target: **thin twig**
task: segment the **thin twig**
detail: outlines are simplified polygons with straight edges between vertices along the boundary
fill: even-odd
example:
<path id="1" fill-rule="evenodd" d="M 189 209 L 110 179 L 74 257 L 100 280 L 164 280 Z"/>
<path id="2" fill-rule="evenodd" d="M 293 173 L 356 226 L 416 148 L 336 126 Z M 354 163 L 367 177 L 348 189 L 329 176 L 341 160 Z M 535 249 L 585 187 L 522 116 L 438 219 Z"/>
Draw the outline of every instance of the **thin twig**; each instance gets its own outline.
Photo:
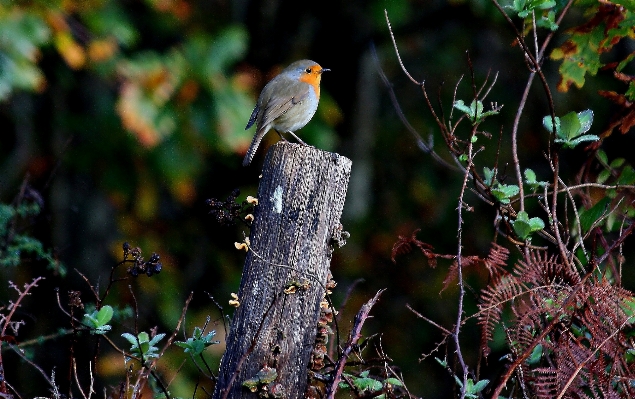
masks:
<path id="1" fill-rule="evenodd" d="M 458 306 L 456 323 L 452 335 L 455 345 L 456 353 L 462 372 L 461 399 L 465 398 L 468 374 L 468 369 L 463 357 L 459 337 L 462 324 L 463 308 L 463 302 L 465 294 L 465 290 L 462 272 L 462 228 L 463 224 L 462 213 L 464 205 L 464 196 L 469 178 L 470 172 L 473 166 L 473 143 L 471 139 L 476 133 L 476 126 L 472 131 L 468 146 L 467 161 L 466 172 L 465 172 L 458 201 L 457 216 L 457 268 L 459 292 Z"/>
<path id="2" fill-rule="evenodd" d="M 402 69 L 405 74 L 414 84 L 419 86 L 423 86 L 424 80 L 420 82 L 413 78 L 407 70 L 404 65 L 398 50 L 396 42 L 388 16 L 387 10 L 384 10 L 386 20 L 390 34 L 393 45 L 395 49 L 397 58 L 400 65 Z"/>
<path id="3" fill-rule="evenodd" d="M 212 295 L 207 292 L 204 292 L 208 297 L 215 305 L 219 310 L 221 314 L 221 317 L 223 321 L 223 325 L 225 336 L 226 338 L 229 334 L 226 321 L 226 315 L 225 315 L 223 307 L 218 303 Z"/>
<path id="4" fill-rule="evenodd" d="M 53 381 L 47 375 L 42 368 L 35 363 L 26 356 L 21 349 L 14 345 L 10 344 L 9 343 L 10 346 L 14 351 L 19 356 L 26 362 L 36 369 L 43 377 L 47 382 L 49 385 L 55 389 L 55 385 Z"/>
<path id="5" fill-rule="evenodd" d="M 451 335 L 453 333 L 444 327 L 440 325 L 432 320 L 424 316 L 415 310 L 408 304 L 406 304 L 406 307 L 411 311 L 418 317 L 422 319 L 432 325 L 436 327 L 440 330 L 445 334 L 447 335 Z"/>
<path id="6" fill-rule="evenodd" d="M 335 366 L 332 382 L 327 391 L 326 399 L 333 399 L 335 394 L 345 366 L 347 358 L 351 355 L 358 341 L 361 337 L 361 330 L 366 320 L 369 316 L 370 311 L 379 299 L 380 295 L 386 290 L 382 289 L 376 293 L 374 297 L 363 305 L 355 317 L 354 324 L 349 336 L 346 346 Z"/>
<path id="7" fill-rule="evenodd" d="M 608 256 L 618 247 L 622 245 L 626 237 L 630 235 L 635 227 L 635 223 L 631 223 L 628 227 L 605 252 L 604 254 L 597 259 L 597 263 L 600 264 L 605 261 Z"/>
<path id="8" fill-rule="evenodd" d="M 377 56 L 375 47 L 371 46 L 372 53 L 378 73 L 382 81 L 388 90 L 390 98 L 397 115 L 403 124 L 413 137 L 418 147 L 425 153 L 431 155 L 433 159 L 444 166 L 457 171 L 457 167 L 448 162 L 437 154 L 432 147 L 422 140 L 420 133 L 412 126 L 403 112 L 395 93 L 392 85 L 382 69 Z"/>
<path id="9" fill-rule="evenodd" d="M 570 189 L 566 185 L 561 179 L 559 179 L 561 184 L 566 192 L 570 202 L 571 202 L 575 217 L 576 227 L 579 233 L 578 236 L 579 238 L 577 243 L 573 247 L 571 251 L 575 253 L 577 246 L 579 245 L 583 252 L 587 261 L 588 261 L 588 254 L 584 244 L 582 234 L 583 236 L 580 219 L 579 213 L 574 199 Z"/>

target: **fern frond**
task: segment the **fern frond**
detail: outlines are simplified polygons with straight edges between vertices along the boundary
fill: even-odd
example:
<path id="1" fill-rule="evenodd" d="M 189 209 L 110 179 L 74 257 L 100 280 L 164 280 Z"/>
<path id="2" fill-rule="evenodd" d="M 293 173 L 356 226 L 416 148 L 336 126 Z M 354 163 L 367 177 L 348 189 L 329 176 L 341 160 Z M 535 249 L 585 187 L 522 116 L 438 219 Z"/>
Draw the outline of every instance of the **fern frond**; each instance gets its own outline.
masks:
<path id="1" fill-rule="evenodd" d="M 481 350 L 486 357 L 490 352 L 489 343 L 493 337 L 493 332 L 497 324 L 500 322 L 503 309 L 508 302 L 519 295 L 523 292 L 523 288 L 516 277 L 510 274 L 499 276 L 497 281 L 485 288 L 481 293 L 477 320 L 477 324 L 481 327 Z"/>

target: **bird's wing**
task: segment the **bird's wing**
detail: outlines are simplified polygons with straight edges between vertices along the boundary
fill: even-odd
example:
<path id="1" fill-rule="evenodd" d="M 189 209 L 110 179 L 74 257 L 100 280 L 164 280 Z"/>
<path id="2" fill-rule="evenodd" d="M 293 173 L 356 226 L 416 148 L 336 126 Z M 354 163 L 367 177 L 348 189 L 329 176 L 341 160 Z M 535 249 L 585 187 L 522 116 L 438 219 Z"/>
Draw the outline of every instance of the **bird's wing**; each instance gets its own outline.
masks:
<path id="1" fill-rule="evenodd" d="M 280 95 L 275 98 L 270 99 L 266 105 L 266 108 L 262 112 L 262 116 L 263 118 L 258 125 L 260 127 L 272 124 L 274 120 L 284 114 L 295 105 L 305 99 L 309 94 L 310 86 L 306 85 L 306 89 L 294 96 Z M 264 119 L 265 115 L 267 119 Z"/>

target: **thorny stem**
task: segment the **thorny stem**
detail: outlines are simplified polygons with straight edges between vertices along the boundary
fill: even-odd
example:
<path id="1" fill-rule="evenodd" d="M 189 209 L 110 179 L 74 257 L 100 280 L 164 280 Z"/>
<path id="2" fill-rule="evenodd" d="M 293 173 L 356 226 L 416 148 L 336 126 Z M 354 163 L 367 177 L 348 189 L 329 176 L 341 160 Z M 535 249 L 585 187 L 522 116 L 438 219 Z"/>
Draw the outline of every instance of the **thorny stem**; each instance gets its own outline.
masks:
<path id="1" fill-rule="evenodd" d="M 531 72 L 526 85 L 514 119 L 512 130 L 512 157 L 516 173 L 517 181 L 518 181 L 520 205 L 520 212 L 525 210 L 523 181 L 520 164 L 518 156 L 518 129 L 522 113 L 528 97 L 531 86 L 535 76 L 535 72 Z"/>
<path id="2" fill-rule="evenodd" d="M 44 279 L 44 277 L 37 277 L 32 280 L 32 282 L 24 285 L 24 291 L 21 291 L 17 286 L 12 283 L 9 284 L 18 291 L 18 297 L 14 303 L 12 303 L 8 306 L 9 312 L 2 320 L 3 322 L 2 328 L 0 331 L 0 336 L 4 337 L 7 329 L 12 323 L 11 321 L 16 311 L 20 306 L 25 297 L 31 294 L 30 293 L 31 289 L 38 286 L 38 282 Z M 7 394 L 7 386 L 3 367 L 0 367 L 0 394 Z M 0 350 L 0 366 L 3 366 L 2 353 Z"/>
<path id="3" fill-rule="evenodd" d="M 510 25 L 514 31 L 519 44 L 534 70 L 533 73 L 537 73 L 540 78 L 548 100 L 548 104 L 553 124 L 553 131 L 555 134 L 555 113 L 553 99 L 548 83 L 541 67 L 542 56 L 546 47 L 546 45 L 552 36 L 553 32 L 549 35 L 543 44 L 543 47 L 537 56 L 538 58 L 534 57 L 524 40 L 524 38 L 511 19 L 505 12 L 497 0 L 491 0 L 495 6 Z M 566 6 L 558 21 L 561 21 L 562 17 L 568 9 Z"/>
<path id="4" fill-rule="evenodd" d="M 560 252 L 560 256 L 567 267 L 571 267 L 569 256 L 569 253 L 561 237 L 559 227 L 559 222 L 557 216 L 557 198 L 559 172 L 559 156 L 557 152 L 554 152 L 552 156 L 552 163 L 554 179 L 553 186 L 553 191 L 551 209 L 552 226 L 553 232 L 556 237 L 558 247 Z"/>
<path id="5" fill-rule="evenodd" d="M 458 216 L 457 239 L 458 243 L 457 248 L 457 265 L 459 292 L 459 296 L 457 320 L 452 335 L 456 349 L 456 353 L 462 372 L 461 398 L 465 398 L 468 374 L 468 370 L 462 355 L 459 337 L 462 323 L 463 307 L 463 302 L 465 294 L 465 289 L 462 274 L 462 228 L 463 222 L 462 215 L 462 211 L 464 207 L 464 196 L 473 162 L 473 143 L 471 139 L 476 133 L 476 127 L 474 127 L 470 136 L 468 147 L 466 172 L 465 171 L 458 202 Z"/>
<path id="6" fill-rule="evenodd" d="M 554 35 L 553 31 L 549 33 L 542 44 L 540 50 L 538 50 L 536 35 L 536 29 L 534 25 L 534 43 L 536 48 L 536 52 L 534 68 L 530 73 L 520 102 L 515 116 L 512 128 L 512 156 L 517 179 L 519 188 L 520 207 L 520 211 L 525 211 L 523 182 L 520 164 L 518 156 L 518 144 L 517 140 L 520 121 L 529 93 L 531 86 L 536 75 L 536 71 L 540 68 L 547 47 Z M 569 0 L 563 9 L 556 23 L 560 24 L 574 0 Z M 493 0 L 494 3 L 503 14 L 511 25 L 515 28 L 514 24 L 506 15 L 495 0 Z M 519 42 L 522 41 L 519 32 L 515 29 Z M 523 49 L 527 55 L 529 49 L 523 45 Z"/>
<path id="7" fill-rule="evenodd" d="M 512 130 L 512 153 L 515 170 L 518 181 L 520 200 L 520 210 L 524 210 L 524 193 L 521 170 L 517 150 L 517 142 L 518 128 L 522 112 L 528 96 L 529 89 L 536 74 L 539 76 L 548 100 L 549 111 L 552 118 L 553 130 L 552 132 L 555 136 L 555 110 L 552 95 L 547 81 L 541 68 L 542 61 L 547 47 L 553 37 L 555 32 L 550 32 L 545 39 L 541 47 L 534 56 L 530 51 L 524 40 L 524 38 L 511 19 L 504 11 L 497 0 L 492 0 L 492 2 L 514 30 L 517 39 L 526 57 L 529 61 L 532 67 L 523 96 L 519 105 Z M 557 195 L 555 194 L 558 190 L 558 176 L 559 169 L 557 152 L 552 155 L 550 150 L 550 158 L 554 175 L 554 192 L 551 211 L 552 215 L 552 224 L 557 241 L 561 257 L 567 266 L 570 266 L 568 252 L 560 236 L 557 219 Z M 569 0 L 560 14 L 557 23 L 560 24 L 564 16 L 572 4 L 573 0 Z M 526 254 L 529 249 L 525 249 Z"/>

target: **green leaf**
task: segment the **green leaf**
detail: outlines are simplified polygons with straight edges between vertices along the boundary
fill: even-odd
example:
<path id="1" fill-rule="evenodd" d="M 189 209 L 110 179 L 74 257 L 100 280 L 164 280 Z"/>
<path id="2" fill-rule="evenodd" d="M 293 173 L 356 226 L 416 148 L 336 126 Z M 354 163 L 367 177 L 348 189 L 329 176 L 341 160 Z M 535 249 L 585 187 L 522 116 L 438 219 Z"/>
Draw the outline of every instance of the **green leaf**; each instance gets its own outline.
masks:
<path id="1" fill-rule="evenodd" d="M 544 229 L 545 225 L 543 221 L 538 217 L 534 217 L 529 220 L 530 227 L 532 232 L 538 231 Z"/>
<path id="2" fill-rule="evenodd" d="M 527 183 L 531 184 L 536 182 L 536 176 L 535 172 L 531 169 L 527 168 L 525 171 L 525 178 Z"/>
<path id="3" fill-rule="evenodd" d="M 503 204 L 509 204 L 511 198 L 519 193 L 519 187 L 515 185 L 504 185 L 499 183 L 492 187 L 491 191 L 495 198 Z"/>
<path id="4" fill-rule="evenodd" d="M 180 341 L 176 341 L 175 344 L 183 348 L 185 353 L 189 353 L 195 356 L 199 355 L 208 347 L 214 344 L 221 343 L 218 341 L 213 341 L 212 339 L 215 335 L 217 331 L 211 330 L 207 335 L 203 336 L 203 331 L 200 327 L 195 327 L 192 337 L 188 338 L 186 342 Z"/>
<path id="5" fill-rule="evenodd" d="M 535 180 L 537 179 L 535 172 L 531 169 L 527 168 L 525 171 L 525 183 L 528 184 L 533 191 L 541 187 L 548 187 L 550 183 L 543 181 L 539 181 Z"/>
<path id="6" fill-rule="evenodd" d="M 447 360 L 442 360 L 436 357 L 435 358 L 435 359 L 442 367 L 447 368 L 448 366 Z"/>
<path id="7" fill-rule="evenodd" d="M 140 332 L 136 337 L 129 333 L 123 333 L 122 337 L 126 339 L 131 345 L 130 352 L 134 355 L 142 358 L 143 363 L 149 359 L 159 357 L 159 349 L 155 346 L 159 341 L 165 337 L 165 334 L 157 334 L 151 340 L 148 333 L 144 332 Z"/>
<path id="8" fill-rule="evenodd" d="M 634 101 L 635 99 L 635 82 L 631 81 L 632 82 L 629 82 L 628 88 L 625 93 L 625 95 L 630 101 Z"/>
<path id="9" fill-rule="evenodd" d="M 369 377 L 363 378 L 357 378 L 353 380 L 355 385 L 359 390 L 367 392 L 377 392 L 382 390 L 383 384 L 379 381 Z"/>
<path id="10" fill-rule="evenodd" d="M 633 323 L 635 320 L 635 297 L 630 296 L 632 297 L 627 297 L 622 299 L 620 305 L 621 308 L 624 313 L 628 318 L 628 323 Z"/>
<path id="11" fill-rule="evenodd" d="M 89 314 L 84 314 L 84 318 L 82 321 L 83 324 L 87 326 L 91 329 L 91 334 L 104 334 L 112 329 L 111 325 L 106 324 L 112 320 L 114 312 L 112 306 L 105 305 L 98 311 L 94 311 Z"/>
<path id="12" fill-rule="evenodd" d="M 597 183 L 602 184 L 606 182 L 609 178 L 611 175 L 611 171 L 608 169 L 603 169 L 598 175 L 598 177 L 596 181 Z"/>
<path id="13" fill-rule="evenodd" d="M 458 100 L 452 105 L 457 109 L 465 113 L 470 121 L 474 124 L 482 122 L 486 117 L 497 114 L 499 113 L 498 109 L 493 109 L 484 113 L 484 107 L 482 101 L 478 100 L 473 100 L 468 108 L 462 100 Z"/>
<path id="14" fill-rule="evenodd" d="M 519 237 L 523 240 L 527 240 L 532 233 L 544 229 L 545 225 L 543 221 L 540 218 L 536 217 L 529 219 L 527 212 L 523 211 L 519 211 L 516 220 L 512 221 L 512 225 L 514 230 Z"/>
<path id="15" fill-rule="evenodd" d="M 559 47 L 554 49 L 550 56 L 554 60 L 562 60 L 559 70 L 561 77 L 558 87 L 559 91 L 566 92 L 573 84 L 580 88 L 584 85 L 586 75 L 596 75 L 599 69 L 604 66 L 600 59 L 601 55 L 607 53 L 625 37 L 633 37 L 634 16 L 630 7 L 602 7 L 600 2 L 593 2 L 588 4 L 585 14 L 594 16 L 582 26 L 568 30 L 569 38 Z"/>
<path id="16" fill-rule="evenodd" d="M 602 32 L 597 30 L 592 30 L 587 34 L 577 34 L 573 35 L 560 47 L 554 49 L 549 57 L 553 60 L 561 60 L 562 62 L 559 68 L 561 78 L 558 87 L 558 91 L 567 92 L 572 83 L 578 88 L 583 88 L 585 81 L 585 74 L 595 76 L 602 65 L 597 49 L 600 41 L 604 38 Z"/>
<path id="17" fill-rule="evenodd" d="M 583 134 L 590 130 L 593 120 L 593 111 L 589 109 L 588 109 L 578 113 L 577 116 L 580 123 L 580 128 L 577 135 L 582 134 Z"/>
<path id="18" fill-rule="evenodd" d="M 538 365 L 542 356 L 543 352 L 543 348 L 542 344 L 537 344 L 534 348 L 529 358 L 527 359 L 527 363 L 532 366 Z"/>
<path id="19" fill-rule="evenodd" d="M 561 118 L 556 117 L 556 136 L 555 143 L 561 143 L 566 148 L 573 148 L 579 144 L 586 141 L 595 141 L 599 140 L 599 137 L 595 135 L 583 135 L 590 129 L 593 119 L 593 114 L 592 110 L 586 110 L 578 113 L 570 112 Z M 549 115 L 543 118 L 543 124 L 547 130 L 552 131 L 552 127 L 551 123 L 552 119 Z"/>
<path id="20" fill-rule="evenodd" d="M 462 388 L 463 386 L 463 382 L 457 377 L 459 376 L 454 375 L 455 382 L 456 382 L 458 386 Z"/>
<path id="21" fill-rule="evenodd" d="M 559 26 L 555 21 L 555 19 L 556 15 L 554 11 L 550 10 L 547 14 L 542 16 L 537 22 L 537 26 L 540 27 L 548 29 L 552 31 L 558 30 Z"/>
<path id="22" fill-rule="evenodd" d="M 41 91 L 46 82 L 44 75 L 36 64 L 39 57 L 39 48 L 49 42 L 51 37 L 50 29 L 42 16 L 35 12 L 25 12 L 21 7 L 0 7 L 0 56 L 0 101 L 5 100 L 16 89 L 21 89 L 33 91 Z"/>
<path id="23" fill-rule="evenodd" d="M 486 387 L 490 380 L 482 380 L 475 383 L 470 377 L 467 382 L 465 389 L 465 397 L 470 398 L 478 398 L 481 391 Z M 458 382 L 459 380 L 455 377 Z"/>
<path id="24" fill-rule="evenodd" d="M 208 67 L 208 72 L 211 74 L 222 73 L 228 69 L 232 64 L 243 58 L 247 50 L 248 33 L 244 28 L 238 25 L 234 25 L 227 28 L 215 37 L 207 55 Z"/>
<path id="25" fill-rule="evenodd" d="M 608 158 L 606 154 L 603 150 L 602 151 L 601 149 L 597 151 L 596 156 L 600 162 L 604 164 L 608 164 Z"/>
<path id="26" fill-rule="evenodd" d="M 485 184 L 489 186 L 493 184 L 495 182 L 496 170 L 497 169 L 491 169 L 487 167 L 483 167 L 483 173 L 484 177 L 483 179 Z"/>
<path id="27" fill-rule="evenodd" d="M 400 380 L 390 377 L 392 378 L 386 378 L 388 379 L 384 380 L 384 384 L 389 384 L 395 386 L 403 386 L 403 384 Z"/>
<path id="28" fill-rule="evenodd" d="M 622 170 L 622 171 L 617 181 L 617 184 L 622 185 L 631 185 L 635 183 L 635 169 L 630 165 L 626 165 Z"/>
<path id="29" fill-rule="evenodd" d="M 472 112 L 471 108 L 466 106 L 463 100 L 458 100 L 454 103 L 453 107 L 463 112 L 469 116 L 470 116 Z"/>
<path id="30" fill-rule="evenodd" d="M 579 119 L 576 113 L 572 111 L 567 114 L 560 119 L 561 127 L 558 133 L 558 137 L 563 140 L 566 141 L 570 140 L 576 137 L 581 128 L 581 124 Z"/>
<path id="31" fill-rule="evenodd" d="M 609 165 L 610 168 L 615 169 L 619 168 L 625 163 L 625 159 L 623 158 L 617 158 L 613 160 Z"/>
<path id="32" fill-rule="evenodd" d="M 121 336 L 127 340 L 131 345 L 137 345 L 137 340 L 135 336 L 129 333 L 123 333 Z"/>
<path id="33" fill-rule="evenodd" d="M 553 133 L 553 122 L 555 119 L 555 132 L 556 136 L 560 136 L 560 118 L 556 116 L 553 120 L 551 116 L 545 116 L 543 119 L 543 125 L 546 129 L 548 131 L 552 133 Z"/>
<path id="34" fill-rule="evenodd" d="M 158 334 L 153 337 L 149 342 L 149 345 L 153 346 L 154 345 L 160 341 L 162 339 L 163 339 L 166 334 L 162 333 L 163 334 Z"/>
<path id="35" fill-rule="evenodd" d="M 477 383 L 473 385 L 473 393 L 479 393 L 489 384 L 489 380 L 485 379 L 478 381 Z"/>
<path id="36" fill-rule="evenodd" d="M 569 141 L 561 141 L 557 139 L 556 138 L 555 142 L 560 142 L 564 143 L 564 147 L 569 148 L 573 148 L 579 144 L 586 141 L 598 141 L 599 137 L 595 135 L 583 135 Z"/>
<path id="37" fill-rule="evenodd" d="M 104 325 L 108 323 L 112 319 L 114 312 L 112 307 L 108 305 L 106 305 L 101 308 L 97 314 L 97 320 L 99 324 L 103 326 Z"/>
<path id="38" fill-rule="evenodd" d="M 589 230 L 599 218 L 601 218 L 608 209 L 611 201 L 610 198 L 605 197 L 599 201 L 592 207 L 588 209 L 584 209 L 579 213 L 582 232 L 585 233 L 589 231 Z"/>
<path id="39" fill-rule="evenodd" d="M 104 2 L 102 7 L 95 7 L 87 10 L 87 12 L 82 14 L 82 19 L 86 24 L 92 33 L 97 36 L 104 36 L 113 37 L 124 47 L 130 47 L 138 40 L 139 34 L 136 29 L 129 16 L 119 4 L 115 2 Z"/>

